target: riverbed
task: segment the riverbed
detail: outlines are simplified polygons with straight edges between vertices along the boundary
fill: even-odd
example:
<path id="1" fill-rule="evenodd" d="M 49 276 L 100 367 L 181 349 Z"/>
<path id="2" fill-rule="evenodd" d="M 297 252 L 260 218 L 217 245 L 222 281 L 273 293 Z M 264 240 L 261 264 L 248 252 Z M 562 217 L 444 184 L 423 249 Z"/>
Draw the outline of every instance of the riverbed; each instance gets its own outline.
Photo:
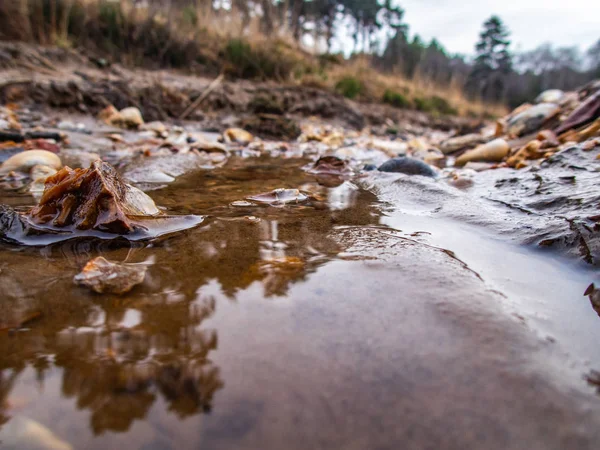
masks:
<path id="1" fill-rule="evenodd" d="M 196 228 L 147 242 L 72 240 L 41 248 L 2 244 L 0 250 L 3 331 L 0 337 L 0 437 L 3 448 L 118 448 L 342 448 L 596 448 L 600 433 L 600 398 L 587 377 L 600 367 L 600 320 L 583 294 L 597 273 L 584 263 L 523 245 L 476 220 L 442 214 L 427 189 L 440 189 L 439 203 L 467 195 L 432 178 L 372 173 L 325 186 L 304 169 L 307 158 L 233 157 L 220 168 L 190 171 L 172 182 L 147 191 L 166 213 L 203 215 L 207 218 Z M 73 277 L 89 259 L 101 255 L 110 260 L 149 265 L 145 282 L 125 296 L 98 295 L 72 283 Z M 311 203 L 270 206 L 238 203 L 247 196 L 285 187 L 314 193 Z M 34 205 L 32 196 L 4 192 L 0 201 L 15 206 Z M 40 433 L 47 445 L 39 447 L 35 436 L 21 436 L 33 420 L 54 437 Z"/>

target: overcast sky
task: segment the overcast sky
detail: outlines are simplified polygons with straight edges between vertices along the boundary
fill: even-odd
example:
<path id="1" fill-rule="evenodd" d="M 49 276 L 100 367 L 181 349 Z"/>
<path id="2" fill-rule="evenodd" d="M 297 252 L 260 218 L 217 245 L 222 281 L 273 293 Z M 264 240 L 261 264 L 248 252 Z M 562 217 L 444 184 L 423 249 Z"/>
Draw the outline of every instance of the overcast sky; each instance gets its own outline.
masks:
<path id="1" fill-rule="evenodd" d="M 470 54 L 474 52 L 474 46 L 484 21 L 493 14 L 499 15 L 511 32 L 512 50 L 530 50 L 545 42 L 550 42 L 558 46 L 578 46 L 585 51 L 600 38 L 600 0 L 406 0 L 394 0 L 405 9 L 404 21 L 409 25 L 410 36 L 417 33 L 427 41 L 434 37 L 438 39 L 450 53 Z"/>

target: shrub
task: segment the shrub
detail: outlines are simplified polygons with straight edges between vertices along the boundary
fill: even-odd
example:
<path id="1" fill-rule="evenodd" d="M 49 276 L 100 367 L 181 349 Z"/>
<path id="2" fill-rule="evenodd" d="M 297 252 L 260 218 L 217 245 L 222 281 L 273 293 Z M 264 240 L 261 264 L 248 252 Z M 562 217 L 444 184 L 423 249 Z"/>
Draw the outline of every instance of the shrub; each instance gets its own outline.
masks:
<path id="1" fill-rule="evenodd" d="M 389 104 L 398 108 L 406 108 L 410 107 L 410 101 L 402 94 L 398 92 L 388 89 L 385 90 L 383 97 L 383 102 Z"/>
<path id="2" fill-rule="evenodd" d="M 457 110 L 450 105 L 447 100 L 441 97 L 435 95 L 430 98 L 430 102 L 432 106 L 433 110 L 445 115 L 457 115 Z"/>
<path id="3" fill-rule="evenodd" d="M 413 100 L 416 109 L 420 111 L 426 112 L 430 112 L 433 110 L 431 102 L 427 98 L 415 97 Z"/>
<path id="4" fill-rule="evenodd" d="M 351 76 L 346 76 L 336 83 L 335 90 L 346 98 L 353 99 L 363 92 L 364 88 L 362 82 L 355 77 Z"/>
<path id="5" fill-rule="evenodd" d="M 455 115 L 459 112 L 449 104 L 446 100 L 441 97 L 435 95 L 428 98 L 422 98 L 418 97 L 414 98 L 414 102 L 416 109 L 425 112 L 447 115 Z"/>

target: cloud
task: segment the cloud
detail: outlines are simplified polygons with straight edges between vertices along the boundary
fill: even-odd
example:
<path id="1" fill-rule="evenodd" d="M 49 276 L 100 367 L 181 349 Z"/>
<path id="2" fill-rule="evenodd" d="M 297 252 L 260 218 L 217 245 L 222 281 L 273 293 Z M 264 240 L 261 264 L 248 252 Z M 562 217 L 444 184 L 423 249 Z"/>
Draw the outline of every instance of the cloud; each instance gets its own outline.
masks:
<path id="1" fill-rule="evenodd" d="M 411 35 L 417 33 L 426 40 L 436 37 L 450 52 L 468 54 L 473 53 L 474 46 L 484 21 L 493 14 L 499 15 L 512 33 L 513 49 L 529 50 L 545 42 L 550 42 L 557 46 L 578 46 L 584 51 L 600 38 L 600 28 L 597 21 L 600 16 L 600 3 L 587 0 L 506 0 L 502 2 L 490 0 L 479 0 L 475 2 L 460 0 L 401 0 L 397 2 L 405 9 L 405 22 L 409 25 Z"/>

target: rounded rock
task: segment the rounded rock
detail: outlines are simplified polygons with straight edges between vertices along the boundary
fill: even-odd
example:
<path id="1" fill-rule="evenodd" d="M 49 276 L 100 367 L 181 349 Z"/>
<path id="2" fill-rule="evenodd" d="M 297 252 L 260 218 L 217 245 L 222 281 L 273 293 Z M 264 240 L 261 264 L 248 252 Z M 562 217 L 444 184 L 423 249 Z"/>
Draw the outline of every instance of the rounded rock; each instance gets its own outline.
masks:
<path id="1" fill-rule="evenodd" d="M 455 164 L 457 166 L 463 166 L 469 162 L 499 162 L 508 155 L 510 148 L 507 142 L 503 139 L 499 138 L 491 141 L 474 149 L 464 153 L 456 159 Z"/>
<path id="2" fill-rule="evenodd" d="M 535 100 L 535 103 L 549 103 L 560 104 L 565 95 L 564 91 L 557 89 L 551 89 L 543 92 L 538 95 Z"/>
<path id="3" fill-rule="evenodd" d="M 12 171 L 25 172 L 29 172 L 34 166 L 38 165 L 47 166 L 57 170 L 62 167 L 62 160 L 55 154 L 45 150 L 29 150 L 14 155 L 5 161 L 0 168 L 0 174 L 4 174 Z"/>
<path id="4" fill-rule="evenodd" d="M 403 173 L 409 175 L 419 175 L 431 177 L 435 177 L 436 173 L 434 169 L 423 161 L 414 158 L 406 157 L 397 157 L 389 160 L 382 164 L 378 169 L 380 172 Z"/>

